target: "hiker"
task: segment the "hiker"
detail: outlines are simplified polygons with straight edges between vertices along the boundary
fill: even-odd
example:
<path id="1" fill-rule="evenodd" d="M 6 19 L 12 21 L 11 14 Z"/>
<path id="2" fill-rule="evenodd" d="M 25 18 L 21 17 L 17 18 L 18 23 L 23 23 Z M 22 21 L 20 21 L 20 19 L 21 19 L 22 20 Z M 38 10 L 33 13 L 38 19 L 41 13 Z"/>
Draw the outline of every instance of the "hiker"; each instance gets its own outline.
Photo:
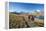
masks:
<path id="1" fill-rule="evenodd" d="M 33 14 L 31 20 L 34 21 L 34 17 Z"/>
<path id="2" fill-rule="evenodd" d="M 28 17 L 29 21 L 31 19 L 33 22 L 34 20 L 34 16 L 33 15 L 29 15 Z"/>
<path id="3" fill-rule="evenodd" d="M 30 16 L 28 16 L 28 19 L 30 19 Z"/>
<path id="4" fill-rule="evenodd" d="M 29 14 L 28 19 L 32 19 L 30 17 L 32 16 L 30 15 Z"/>

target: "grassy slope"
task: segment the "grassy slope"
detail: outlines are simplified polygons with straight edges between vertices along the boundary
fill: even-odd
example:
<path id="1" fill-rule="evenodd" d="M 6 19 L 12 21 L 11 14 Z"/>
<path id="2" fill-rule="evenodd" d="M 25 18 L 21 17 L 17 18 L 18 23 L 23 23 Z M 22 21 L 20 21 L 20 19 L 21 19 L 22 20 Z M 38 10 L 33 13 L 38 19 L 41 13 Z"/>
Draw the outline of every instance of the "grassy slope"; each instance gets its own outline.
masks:
<path id="1" fill-rule="evenodd" d="M 9 14 L 9 28 L 21 28 L 32 27 L 41 27 L 45 24 L 42 23 L 33 21 L 33 23 L 31 20 L 29 21 L 30 20 L 26 21 L 28 19 L 24 19 L 26 18 L 22 16 L 16 16 L 16 14 Z"/>

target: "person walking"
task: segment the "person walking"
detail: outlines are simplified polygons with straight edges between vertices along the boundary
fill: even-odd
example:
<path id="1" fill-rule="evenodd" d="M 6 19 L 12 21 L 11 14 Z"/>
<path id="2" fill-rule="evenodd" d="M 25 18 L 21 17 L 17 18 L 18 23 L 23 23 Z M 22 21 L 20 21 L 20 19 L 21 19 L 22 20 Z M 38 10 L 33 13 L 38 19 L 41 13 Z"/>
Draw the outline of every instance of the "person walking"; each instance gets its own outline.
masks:
<path id="1" fill-rule="evenodd" d="M 34 17 L 33 14 L 31 20 L 34 21 Z"/>

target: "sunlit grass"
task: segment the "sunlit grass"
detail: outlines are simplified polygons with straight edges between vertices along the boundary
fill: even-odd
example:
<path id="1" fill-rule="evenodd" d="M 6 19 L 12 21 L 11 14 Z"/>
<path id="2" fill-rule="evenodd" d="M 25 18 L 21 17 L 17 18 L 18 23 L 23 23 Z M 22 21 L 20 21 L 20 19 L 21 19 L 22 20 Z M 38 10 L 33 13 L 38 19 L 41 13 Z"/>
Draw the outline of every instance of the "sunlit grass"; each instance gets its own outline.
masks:
<path id="1" fill-rule="evenodd" d="M 33 27 L 43 27 L 44 25 L 44 23 L 40 22 L 36 21 L 38 20 L 34 21 L 31 22 L 31 19 L 30 21 L 26 21 L 27 19 L 26 20 L 24 16 L 18 16 L 15 14 L 9 14 L 9 28 L 22 28 Z"/>

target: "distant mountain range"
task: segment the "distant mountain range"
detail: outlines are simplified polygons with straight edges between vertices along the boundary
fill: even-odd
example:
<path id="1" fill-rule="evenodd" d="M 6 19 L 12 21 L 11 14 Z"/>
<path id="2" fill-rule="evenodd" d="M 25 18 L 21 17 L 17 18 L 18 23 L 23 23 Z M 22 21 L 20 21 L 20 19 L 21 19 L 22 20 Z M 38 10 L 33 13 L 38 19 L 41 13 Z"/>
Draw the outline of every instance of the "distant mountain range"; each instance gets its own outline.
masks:
<path id="1" fill-rule="evenodd" d="M 41 12 L 33 11 L 31 12 L 33 13 L 29 12 L 18 12 L 14 11 L 16 12 L 11 12 L 9 13 L 18 14 L 28 14 L 39 15 L 44 15 L 44 12 L 42 10 Z"/>
<path id="2" fill-rule="evenodd" d="M 22 12 L 11 12 L 9 13 L 18 14 L 28 14 L 30 13 Z"/>

